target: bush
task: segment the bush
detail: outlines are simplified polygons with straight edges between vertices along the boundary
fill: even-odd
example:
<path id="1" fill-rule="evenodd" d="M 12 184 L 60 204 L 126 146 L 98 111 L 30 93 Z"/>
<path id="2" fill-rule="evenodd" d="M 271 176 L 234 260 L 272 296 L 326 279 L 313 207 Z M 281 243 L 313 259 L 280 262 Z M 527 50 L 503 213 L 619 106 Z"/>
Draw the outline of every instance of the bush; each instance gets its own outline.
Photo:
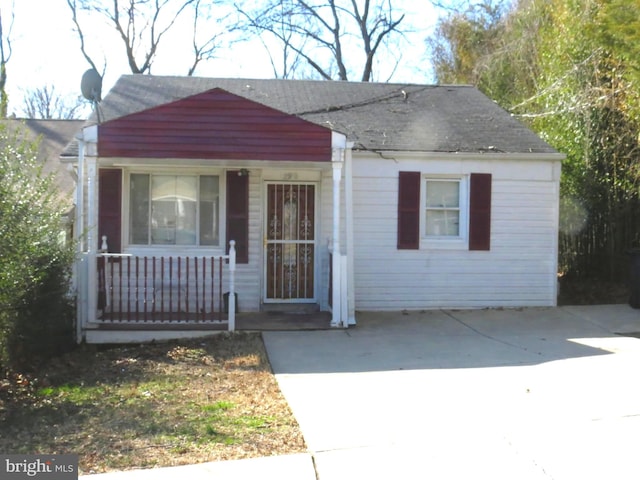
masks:
<path id="1" fill-rule="evenodd" d="M 73 258 L 73 246 L 60 241 L 63 230 L 62 215 L 64 209 L 52 176 L 44 175 L 42 167 L 37 160 L 37 145 L 30 141 L 24 129 L 13 129 L 6 123 L 0 126 L 0 371 L 32 366 L 73 345 L 74 303 L 70 295 L 70 275 Z"/>

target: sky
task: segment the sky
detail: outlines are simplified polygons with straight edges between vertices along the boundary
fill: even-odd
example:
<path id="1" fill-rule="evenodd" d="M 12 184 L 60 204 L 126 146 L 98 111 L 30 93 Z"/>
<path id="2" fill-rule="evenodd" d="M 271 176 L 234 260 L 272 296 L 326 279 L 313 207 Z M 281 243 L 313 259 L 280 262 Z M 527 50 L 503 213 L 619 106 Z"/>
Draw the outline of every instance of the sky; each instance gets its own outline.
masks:
<path id="1" fill-rule="evenodd" d="M 80 52 L 80 43 L 74 27 L 66 0 L 0 0 L 0 8 L 5 36 L 10 22 L 10 14 L 13 9 L 15 15 L 11 33 L 12 55 L 7 65 L 7 89 L 9 96 L 9 113 L 21 116 L 24 93 L 46 85 L 54 87 L 57 95 L 74 98 L 80 95 L 80 83 L 83 74 L 90 66 Z M 403 46 L 404 67 L 396 71 L 390 80 L 399 82 L 432 83 L 425 54 L 425 39 L 432 30 L 437 17 L 428 0 L 395 0 L 393 4 L 407 13 L 403 24 L 411 31 L 406 34 L 406 41 Z M 273 72 L 263 46 L 258 42 L 251 44 L 237 44 L 232 49 L 219 52 L 220 58 L 198 67 L 195 74 L 200 76 L 244 78 L 273 78 Z M 122 43 L 114 36 L 115 29 L 96 17 L 85 30 L 85 39 L 89 53 L 100 68 L 104 58 L 108 59 L 103 83 L 103 97 L 120 75 L 131 73 L 125 61 Z M 185 59 L 182 42 L 191 35 L 182 29 L 193 28 L 187 23 L 174 28 L 174 36 L 159 46 L 160 55 L 153 66 L 152 73 L 158 75 L 185 75 L 188 66 L 180 61 Z"/>

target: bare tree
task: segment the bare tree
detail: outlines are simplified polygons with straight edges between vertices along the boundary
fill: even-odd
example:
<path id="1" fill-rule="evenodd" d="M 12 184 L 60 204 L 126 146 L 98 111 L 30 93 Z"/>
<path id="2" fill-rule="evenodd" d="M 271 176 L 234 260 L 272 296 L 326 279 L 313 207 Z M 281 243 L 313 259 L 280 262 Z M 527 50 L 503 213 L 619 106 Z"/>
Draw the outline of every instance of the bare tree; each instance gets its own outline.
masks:
<path id="1" fill-rule="evenodd" d="M 194 0 L 179 0 L 179 3 L 171 0 L 126 0 L 122 2 L 118 0 L 96 2 L 95 0 L 66 0 L 71 10 L 80 40 L 83 53 L 88 62 L 95 68 L 95 64 L 86 52 L 84 44 L 84 34 L 78 18 L 79 10 L 101 15 L 110 24 L 114 27 L 124 47 L 128 64 L 132 73 L 149 73 L 162 38 L 174 24 L 180 15 Z M 143 52 L 137 56 L 138 50 Z"/>
<path id="2" fill-rule="evenodd" d="M 188 70 L 187 75 L 192 76 L 200 63 L 215 58 L 216 51 L 220 48 L 221 39 L 227 29 L 222 25 L 227 17 L 226 15 L 216 16 L 213 10 L 224 2 L 195 0 L 193 6 L 193 33 L 191 45 L 193 56 L 193 60 L 191 65 Z M 207 33 L 200 35 L 203 30 Z M 213 28 L 214 24 L 218 28 Z M 205 25 L 201 25 L 204 21 Z"/>
<path id="3" fill-rule="evenodd" d="M 11 36 L 14 20 L 14 11 L 12 7 L 10 17 L 11 19 L 9 24 L 8 31 L 5 30 L 1 10 L 0 13 L 0 118 L 6 118 L 8 111 L 8 95 L 6 91 L 7 75 L 7 65 L 12 55 Z"/>
<path id="4" fill-rule="evenodd" d="M 53 85 L 47 85 L 33 90 L 27 90 L 24 95 L 23 111 L 22 113 L 25 118 L 54 119 L 79 119 L 86 104 L 82 99 L 78 98 L 73 99 L 64 97 L 58 94 Z"/>
<path id="5" fill-rule="evenodd" d="M 82 52 L 90 65 L 97 70 L 95 63 L 87 52 L 82 20 L 79 15 L 83 13 L 99 16 L 114 28 L 122 45 L 130 71 L 137 74 L 151 73 L 152 67 L 163 41 L 172 29 L 176 28 L 179 22 L 187 21 L 187 15 L 192 14 L 193 36 L 191 40 L 193 60 L 188 70 L 188 75 L 192 75 L 199 64 L 213 57 L 224 29 L 212 29 L 211 24 L 217 22 L 214 18 L 214 6 L 226 3 L 222 0 L 67 0 L 81 45 Z"/>
<path id="6" fill-rule="evenodd" d="M 300 52 L 306 51 L 306 38 L 300 38 L 296 33 L 294 21 L 289 13 L 291 9 L 287 2 L 281 1 L 259 11 L 247 9 L 239 5 L 235 6 L 241 16 L 240 29 L 250 33 L 245 40 L 252 40 L 257 38 L 262 44 L 268 56 L 275 78 L 293 78 L 304 69 L 305 60 Z M 268 40 L 274 40 L 282 46 L 274 49 Z M 264 33 L 268 34 L 265 39 Z"/>
<path id="7" fill-rule="evenodd" d="M 349 80 L 350 75 L 358 74 L 361 81 L 373 81 L 376 53 L 389 46 L 388 42 L 395 35 L 402 35 L 400 25 L 404 18 L 393 6 L 393 0 L 270 0 L 261 7 L 254 9 L 238 6 L 238 10 L 246 23 L 246 27 L 261 35 L 266 33 L 277 40 L 283 47 L 281 61 L 282 76 L 292 76 L 301 58 L 317 74 L 324 79 Z M 358 51 L 351 50 L 354 43 Z M 270 52 L 272 65 L 276 65 Z"/>

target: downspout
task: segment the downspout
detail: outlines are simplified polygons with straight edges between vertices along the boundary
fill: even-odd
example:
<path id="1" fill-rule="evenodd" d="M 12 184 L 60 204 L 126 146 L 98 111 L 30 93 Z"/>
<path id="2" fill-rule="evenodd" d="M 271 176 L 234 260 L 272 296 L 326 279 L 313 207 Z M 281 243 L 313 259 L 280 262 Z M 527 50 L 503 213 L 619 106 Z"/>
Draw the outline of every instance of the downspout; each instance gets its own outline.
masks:
<path id="1" fill-rule="evenodd" d="M 560 200 L 560 185 L 562 166 L 562 161 L 566 158 L 562 155 L 561 159 L 556 162 L 553 168 L 554 194 L 553 224 L 554 228 L 553 242 L 552 246 L 554 263 L 553 264 L 552 273 L 558 272 L 559 246 L 559 224 L 560 214 L 559 210 Z M 551 299 L 551 306 L 557 307 L 559 291 L 559 280 L 556 273 L 552 278 Z"/>

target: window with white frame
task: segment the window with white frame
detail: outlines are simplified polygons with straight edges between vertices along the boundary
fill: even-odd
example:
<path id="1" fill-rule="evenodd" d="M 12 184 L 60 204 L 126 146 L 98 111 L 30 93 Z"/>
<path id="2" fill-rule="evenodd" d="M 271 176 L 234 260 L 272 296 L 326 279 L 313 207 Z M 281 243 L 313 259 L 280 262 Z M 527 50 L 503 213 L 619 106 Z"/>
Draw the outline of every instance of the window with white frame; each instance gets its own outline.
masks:
<path id="1" fill-rule="evenodd" d="M 133 245 L 171 245 L 218 246 L 220 241 L 219 234 L 219 177 L 212 175 L 135 174 L 130 174 L 129 191 L 130 206 L 129 211 L 129 243 Z"/>
<path id="2" fill-rule="evenodd" d="M 423 181 L 425 186 L 424 195 L 425 200 L 424 217 L 425 224 L 424 232 L 427 238 L 460 238 L 465 236 L 464 220 L 466 216 L 465 206 L 465 184 L 461 178 L 428 178 Z"/>

